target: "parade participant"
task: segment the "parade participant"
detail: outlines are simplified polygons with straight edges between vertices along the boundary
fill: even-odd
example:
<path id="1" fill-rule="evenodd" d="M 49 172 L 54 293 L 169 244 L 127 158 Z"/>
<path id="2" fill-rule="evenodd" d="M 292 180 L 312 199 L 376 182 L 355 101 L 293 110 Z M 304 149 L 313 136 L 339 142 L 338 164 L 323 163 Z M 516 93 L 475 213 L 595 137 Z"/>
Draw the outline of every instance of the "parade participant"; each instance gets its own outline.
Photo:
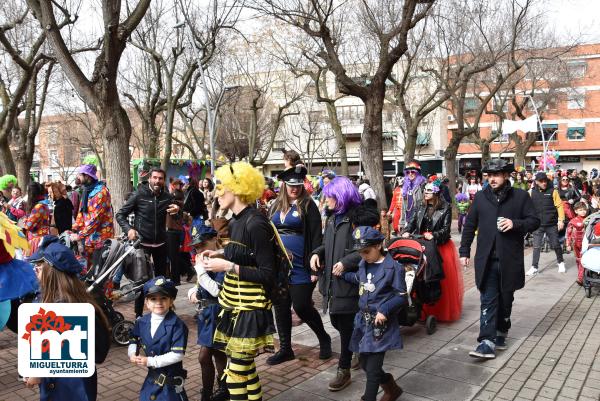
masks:
<path id="1" fill-rule="evenodd" d="M 509 186 L 508 177 L 514 167 L 501 159 L 492 159 L 485 163 L 483 171 L 489 174 L 489 185 L 482 191 L 477 193 L 468 214 L 464 228 L 459 252 L 462 264 L 468 267 L 473 239 L 477 230 L 477 247 L 475 257 L 475 281 L 480 294 L 481 308 L 480 321 L 479 344 L 475 350 L 470 352 L 471 356 L 484 359 L 495 358 L 496 349 L 506 349 L 506 338 L 511 325 L 510 319 L 515 291 L 525 286 L 524 265 L 524 235 L 537 229 L 540 223 L 535 214 L 533 202 L 527 192 Z"/>
<path id="2" fill-rule="evenodd" d="M 388 217 L 388 213 L 385 209 L 381 209 L 380 212 L 379 226 L 378 228 L 384 236 L 385 240 L 389 240 L 391 237 L 392 232 L 392 228 L 390 223 L 390 219 Z"/>
<path id="3" fill-rule="evenodd" d="M 201 346 L 198 357 L 202 375 L 202 382 L 201 401 L 222 401 L 229 400 L 229 393 L 223 375 L 227 360 L 225 353 L 215 348 L 213 339 L 216 327 L 216 323 L 221 309 L 218 302 L 218 296 L 222 287 L 225 273 L 206 272 L 202 265 L 202 261 L 198 258 L 195 265 L 198 280 L 197 285 L 188 291 L 188 298 L 191 302 L 199 304 L 200 309 L 197 316 L 198 333 L 197 344 Z M 222 248 L 215 229 L 204 224 L 195 224 L 192 228 L 192 244 L 195 254 L 200 254 L 205 250 L 216 251 Z M 215 370 L 219 384 L 217 391 L 213 393 L 213 389 L 215 378 Z"/>
<path id="4" fill-rule="evenodd" d="M 310 257 L 313 250 L 322 244 L 321 217 L 317 207 L 304 187 L 307 170 L 303 165 L 299 164 L 286 170 L 277 177 L 281 182 L 280 192 L 277 199 L 269 211 L 271 221 L 279 232 L 282 242 L 291 258 L 292 267 L 289 277 L 289 292 L 287 297 L 274 305 L 274 309 L 280 346 L 280 350 L 267 360 L 268 365 L 275 365 L 295 358 L 291 343 L 292 316 L 290 309 L 292 305 L 298 317 L 308 325 L 317 336 L 320 346 L 320 359 L 328 359 L 332 356 L 331 339 L 324 328 L 321 317 L 313 305 L 312 294 L 318 277 L 312 274 L 310 267 Z"/>
<path id="5" fill-rule="evenodd" d="M 574 207 L 576 217 L 570 220 L 567 226 L 566 233 L 566 242 L 567 250 L 569 251 L 573 250 L 575 255 L 578 272 L 577 284 L 581 286 L 583 285 L 583 279 L 584 269 L 581 263 L 582 249 L 582 243 L 585 236 L 585 219 L 588 214 L 588 206 L 583 202 L 577 202 Z"/>
<path id="6" fill-rule="evenodd" d="M 210 210 L 212 206 L 214 199 L 214 184 L 210 178 L 204 178 L 202 181 L 202 187 L 201 191 L 204 197 L 204 201 L 208 212 L 209 212 L 209 218 L 211 217 L 210 214 Z"/>
<path id="7" fill-rule="evenodd" d="M 13 187 L 17 186 L 18 182 L 17 178 L 13 175 L 7 174 L 0 177 L 0 204 L 6 203 L 10 200 Z"/>
<path id="8" fill-rule="evenodd" d="M 452 213 L 451 206 L 440 197 L 439 180 L 426 184 L 424 192 L 424 198 L 411 219 L 407 224 L 404 230 L 403 237 L 408 237 L 412 234 L 421 234 L 425 240 L 434 241 L 442 261 L 442 266 L 444 273 L 444 278 L 441 282 L 441 298 L 433 305 L 423 305 L 424 314 L 436 316 L 437 320 L 451 322 L 459 319 L 462 311 L 462 303 L 464 291 L 463 279 L 455 246 L 450 236 Z"/>
<path id="9" fill-rule="evenodd" d="M 421 175 L 421 166 L 418 161 L 412 161 L 407 164 L 404 170 L 405 177 L 403 183 L 402 191 L 403 203 L 403 212 L 402 225 L 406 224 L 411 219 L 416 207 L 418 206 L 423 198 L 423 190 L 426 183 L 426 178 Z"/>
<path id="10" fill-rule="evenodd" d="M 63 232 L 71 229 L 73 220 L 72 216 L 73 210 L 73 206 L 71 202 L 67 197 L 66 186 L 60 182 L 55 182 L 48 185 L 47 189 L 49 198 L 52 202 L 52 227 L 56 228 L 58 234 L 62 234 Z"/>
<path id="11" fill-rule="evenodd" d="M 202 266 L 207 272 L 226 272 L 222 290 L 219 294 L 219 303 L 223 309 L 218 320 L 214 340 L 215 347 L 224 350 L 228 357 L 228 365 L 225 371 L 227 386 L 233 400 L 262 400 L 262 388 L 258 376 L 254 359 L 260 352 L 273 350 L 273 335 L 275 331 L 270 297 L 273 297 L 276 272 L 276 252 L 273 229 L 267 218 L 258 209 L 251 207 L 261 195 L 264 188 L 264 178 L 259 171 L 246 162 L 237 162 L 219 168 L 215 175 L 217 180 L 216 193 L 221 208 L 230 210 L 234 213 L 229 225 L 230 240 L 226 245 L 222 254 L 215 251 L 205 251 L 199 255 Z"/>
<path id="12" fill-rule="evenodd" d="M 141 388 L 139 401 L 153 400 L 162 401 L 188 401 L 184 386 L 187 373 L 183 368 L 182 361 L 187 347 L 188 329 L 186 325 L 174 312 L 174 303 L 178 290 L 172 281 L 162 276 L 158 276 L 145 283 L 143 289 L 146 307 L 150 312 L 136 320 L 134 327 L 131 332 L 128 354 L 131 363 L 148 368 L 148 373 Z"/>
<path id="13" fill-rule="evenodd" d="M 350 349 L 359 354 L 361 368 L 365 371 L 367 378 L 364 394 L 360 400 L 365 401 L 376 401 L 380 384 L 384 392 L 381 401 L 394 401 L 404 392 L 396 383 L 392 375 L 382 370 L 386 351 L 402 348 L 402 343 L 398 318 L 398 309 L 407 302 L 406 293 L 406 284 L 404 280 L 405 269 L 390 256 L 384 252 L 383 245 L 384 237 L 380 232 L 370 226 L 360 226 L 354 230 L 353 235 L 354 240 L 353 249 L 360 254 L 361 261 L 357 272 L 345 272 L 338 270 L 335 274 L 347 281 L 359 286 L 359 310 L 354 318 L 354 327 L 350 345 Z"/>
<path id="14" fill-rule="evenodd" d="M 61 244 L 56 236 L 45 236 L 41 242 L 37 251 L 28 259 L 34 266 L 39 280 L 41 292 L 41 302 L 46 303 L 62 302 L 67 303 L 88 303 L 94 306 L 95 312 L 95 361 L 98 365 L 104 361 L 108 353 L 110 345 L 109 324 L 104 314 L 92 296 L 88 293 L 84 282 L 79 279 L 82 267 L 71 250 Z M 89 401 L 97 399 L 97 368 L 91 377 L 69 377 L 29 378 L 25 379 L 26 386 L 30 388 L 39 385 L 41 401 L 65 401 L 76 400 Z"/>
<path id="15" fill-rule="evenodd" d="M 538 273 L 538 266 L 542 244 L 545 236 L 550 244 L 551 248 L 554 249 L 558 266 L 558 272 L 563 273 L 566 271 L 563 258 L 562 248 L 559 241 L 559 231 L 562 231 L 564 227 L 565 215 L 559 193 L 554 187 L 544 172 L 538 172 L 535 177 L 535 184 L 531 191 L 535 214 L 540 221 L 539 228 L 533 234 L 533 249 L 532 266 L 526 275 L 534 275 Z"/>
<path id="16" fill-rule="evenodd" d="M 83 241 L 85 252 L 85 256 L 90 264 L 92 254 L 95 250 L 101 247 L 105 240 L 112 238 L 114 236 L 113 215 L 111 200 L 111 196 L 105 183 L 98 180 L 96 173 L 96 166 L 92 164 L 83 164 L 76 170 L 77 178 L 83 188 L 83 193 L 80 199 L 80 205 L 77 217 L 72 229 L 75 233 L 71 235 L 71 241 Z"/>
<path id="17" fill-rule="evenodd" d="M 358 310 L 358 287 L 333 274 L 342 270 L 350 272 L 357 270 L 360 257 L 357 252 L 347 252 L 353 246 L 352 227 L 349 215 L 351 210 L 357 207 L 362 202 L 356 188 L 348 178 L 340 176 L 333 179 L 323 190 L 322 194 L 326 203 L 327 217 L 322 245 L 314 250 L 310 263 L 311 269 L 316 272 L 322 269 L 322 274 L 319 281 L 319 290 L 323 297 L 324 312 L 329 311 L 332 325 L 340 334 L 340 355 L 336 377 L 330 381 L 328 387 L 330 391 L 340 391 L 351 383 L 350 373 L 352 354 L 349 346 L 352 335 L 354 315 Z M 376 209 L 374 212 L 376 225 L 378 215 Z"/>
<path id="18" fill-rule="evenodd" d="M 392 219 L 392 226 L 395 233 L 401 232 L 400 221 L 402 217 L 402 200 L 403 202 L 402 190 L 404 177 L 398 175 L 395 182 L 396 182 L 392 198 L 388 212 L 388 214 Z"/>
<path id="19" fill-rule="evenodd" d="M 199 181 L 197 177 L 189 176 L 189 182 L 185 191 L 184 203 L 183 210 L 191 215 L 193 220 L 201 219 L 205 221 L 208 219 L 208 210 L 205 202 L 205 198 L 203 194 L 199 188 Z"/>
<path id="20" fill-rule="evenodd" d="M 527 191 L 530 189 L 528 184 L 523 175 L 520 171 L 516 176 L 515 183 L 514 181 L 513 187 L 516 188 Z"/>
<path id="21" fill-rule="evenodd" d="M 184 239 L 183 226 L 183 214 L 176 214 L 172 215 L 167 213 L 165 226 L 166 228 L 166 237 L 169 265 L 169 276 L 176 286 L 181 285 L 181 268 L 183 264 L 180 257 L 180 248 Z M 172 202 L 180 208 L 183 206 L 184 194 L 182 190 L 183 182 L 178 178 L 170 182 L 169 191 L 172 197 Z"/>
<path id="22" fill-rule="evenodd" d="M 467 194 L 461 193 L 457 193 L 455 196 L 456 204 L 458 212 L 458 232 L 461 233 L 464 225 L 470 204 L 469 198 Z"/>
<path id="23" fill-rule="evenodd" d="M 17 222 L 26 214 L 25 206 L 25 202 L 22 196 L 22 190 L 18 187 L 14 187 L 11 192 L 11 199 L 7 202 L 6 214 L 12 221 Z"/>
<path id="24" fill-rule="evenodd" d="M 468 178 L 468 182 L 465 188 L 465 192 L 469 197 L 471 201 L 472 201 L 476 193 L 482 190 L 482 186 L 477 182 L 477 176 L 472 175 Z"/>
<path id="25" fill-rule="evenodd" d="M 29 250 L 27 256 L 35 252 L 42 237 L 50 233 L 50 210 L 44 195 L 44 188 L 42 184 L 35 182 L 31 182 L 28 187 L 27 204 L 27 216 L 24 221 L 23 228 L 26 232 L 29 243 Z"/>

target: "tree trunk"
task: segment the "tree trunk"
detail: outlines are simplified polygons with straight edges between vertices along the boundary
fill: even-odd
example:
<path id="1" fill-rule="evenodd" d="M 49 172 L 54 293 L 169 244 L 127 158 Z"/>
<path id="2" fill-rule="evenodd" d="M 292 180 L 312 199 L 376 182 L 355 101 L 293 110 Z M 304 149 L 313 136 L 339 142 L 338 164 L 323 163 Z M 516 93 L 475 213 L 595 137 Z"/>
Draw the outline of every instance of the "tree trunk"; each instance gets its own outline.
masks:
<path id="1" fill-rule="evenodd" d="M 340 165 L 341 169 L 340 174 L 343 176 L 349 176 L 348 160 L 347 155 L 346 141 L 340 125 L 339 120 L 337 114 L 336 106 L 334 104 L 327 102 L 326 107 L 331 127 L 334 132 L 335 136 L 340 159 Z"/>
<path id="2" fill-rule="evenodd" d="M 490 142 L 483 140 L 485 141 L 482 141 L 480 146 L 481 150 L 481 155 L 482 153 L 481 160 L 482 164 L 491 159 L 491 146 Z"/>
<path id="3" fill-rule="evenodd" d="M 406 133 L 405 137 L 404 152 L 404 161 L 405 165 L 411 161 L 415 159 L 416 146 L 417 142 L 418 131 L 417 130 L 417 126 L 409 126 Z"/>
<path id="4" fill-rule="evenodd" d="M 17 178 L 20 187 L 25 191 L 30 182 L 30 175 L 32 163 L 32 157 L 28 160 L 25 156 L 24 158 L 18 158 L 16 161 Z"/>
<path id="5" fill-rule="evenodd" d="M 380 208 L 387 208 L 387 203 L 384 181 L 383 170 L 383 160 L 382 137 L 383 130 L 382 123 L 382 115 L 384 100 L 384 94 L 383 90 L 379 91 L 374 91 L 365 103 L 365 119 L 363 131 L 361 138 L 361 159 L 371 186 L 377 194 L 377 198 Z"/>
<path id="6" fill-rule="evenodd" d="M 525 167 L 525 158 L 528 151 L 528 150 L 525 146 L 521 145 L 522 146 L 516 146 L 514 152 L 514 166 L 516 167 L 520 166 Z"/>
<path id="7" fill-rule="evenodd" d="M 456 194 L 457 170 L 457 157 L 458 149 L 461 141 L 455 138 L 451 138 L 449 143 L 444 153 L 445 164 L 446 168 L 446 174 L 449 180 L 449 187 L 451 199 L 454 199 Z"/>
<path id="8" fill-rule="evenodd" d="M 130 168 L 129 140 L 131 135 L 131 126 L 130 121 L 125 111 L 117 100 L 111 104 L 104 103 L 102 107 L 98 111 L 98 120 L 103 122 L 103 129 L 102 133 L 103 147 L 104 154 L 111 156 L 104 159 L 104 166 L 106 174 L 104 178 L 107 182 L 111 195 L 113 210 L 116 213 L 124 203 L 124 198 L 126 194 L 132 190 Z"/>
<path id="9" fill-rule="evenodd" d="M 0 135 L 0 170 L 4 174 L 9 174 L 16 175 L 16 170 L 14 160 L 13 161 L 12 153 L 10 148 L 8 139 L 9 135 Z"/>

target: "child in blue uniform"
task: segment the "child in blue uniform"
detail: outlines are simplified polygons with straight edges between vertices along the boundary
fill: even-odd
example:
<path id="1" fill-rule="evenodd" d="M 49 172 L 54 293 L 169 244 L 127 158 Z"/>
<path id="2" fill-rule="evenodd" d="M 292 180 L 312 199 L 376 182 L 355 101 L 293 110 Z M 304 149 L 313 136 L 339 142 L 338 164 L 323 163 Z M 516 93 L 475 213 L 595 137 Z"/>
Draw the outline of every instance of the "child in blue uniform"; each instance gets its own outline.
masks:
<path id="1" fill-rule="evenodd" d="M 173 303 L 177 294 L 177 288 L 171 280 L 159 276 L 148 281 L 143 288 L 146 306 L 151 312 L 137 319 L 131 334 L 128 355 L 132 363 L 148 368 L 148 373 L 141 390 L 139 399 L 145 401 L 149 400 L 172 401 L 188 401 L 187 396 L 183 387 L 187 372 L 183 368 L 182 362 L 187 344 L 188 329 L 182 320 L 177 317 L 173 310 Z"/>
<path id="2" fill-rule="evenodd" d="M 224 401 L 229 400 L 229 394 L 223 375 L 227 360 L 226 354 L 214 347 L 213 338 L 215 332 L 217 319 L 221 309 L 217 299 L 225 276 L 225 272 L 208 272 L 204 270 L 199 256 L 198 255 L 195 265 L 198 282 L 197 286 L 191 288 L 188 292 L 188 298 L 191 302 L 198 303 L 200 307 L 197 317 L 198 331 L 197 344 L 201 346 L 198 358 L 202 375 L 202 384 L 201 401 Z M 197 255 L 206 250 L 215 251 L 221 248 L 216 230 L 202 223 L 193 225 L 191 233 L 192 237 L 191 245 Z M 220 387 L 213 394 L 213 389 L 215 378 L 215 369 Z"/>
<path id="3" fill-rule="evenodd" d="M 383 371 L 382 367 L 386 351 L 402 348 L 399 324 L 397 314 L 399 309 L 406 301 L 405 270 L 388 254 L 384 253 L 383 246 L 384 236 L 374 228 L 366 226 L 360 226 L 353 231 L 354 241 L 354 249 L 358 251 L 362 259 L 357 272 L 345 272 L 339 273 L 346 281 L 359 284 L 359 311 L 355 316 L 353 333 L 350 344 L 350 350 L 359 353 L 361 366 L 367 377 L 366 386 L 362 401 L 375 401 L 380 384 L 384 392 L 383 401 L 394 401 L 401 395 L 402 390 L 396 383 L 392 375 Z"/>

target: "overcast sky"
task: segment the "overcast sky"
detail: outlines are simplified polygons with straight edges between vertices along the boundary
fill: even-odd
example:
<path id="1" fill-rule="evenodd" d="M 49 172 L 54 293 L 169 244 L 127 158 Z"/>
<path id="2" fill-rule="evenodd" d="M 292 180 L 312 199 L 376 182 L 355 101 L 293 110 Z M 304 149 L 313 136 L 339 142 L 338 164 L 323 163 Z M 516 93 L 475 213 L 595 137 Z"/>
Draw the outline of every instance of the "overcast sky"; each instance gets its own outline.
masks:
<path id="1" fill-rule="evenodd" d="M 550 20 L 556 25 L 558 31 L 573 36 L 581 35 L 581 41 L 588 43 L 600 43 L 600 0 L 548 0 L 548 11 Z"/>

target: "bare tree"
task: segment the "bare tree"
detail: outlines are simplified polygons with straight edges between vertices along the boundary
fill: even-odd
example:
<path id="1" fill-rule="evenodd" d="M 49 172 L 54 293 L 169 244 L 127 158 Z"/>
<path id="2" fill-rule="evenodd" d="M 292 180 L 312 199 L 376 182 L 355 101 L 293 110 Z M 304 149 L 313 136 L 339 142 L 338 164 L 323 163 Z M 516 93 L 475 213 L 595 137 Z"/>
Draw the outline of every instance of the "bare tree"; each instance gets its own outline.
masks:
<path id="1" fill-rule="evenodd" d="M 360 98 L 365 103 L 365 116 L 364 127 L 361 139 L 361 155 L 367 176 L 375 190 L 380 195 L 379 202 L 382 207 L 386 204 L 383 175 L 383 161 L 382 138 L 383 132 L 382 115 L 387 81 L 394 66 L 408 49 L 408 34 L 428 13 L 434 2 L 433 0 L 413 0 L 378 2 L 373 1 L 353 1 L 339 2 L 332 0 L 321 1 L 317 0 L 265 0 L 256 2 L 255 7 L 263 12 L 299 29 L 322 46 L 324 51 L 318 54 L 336 78 L 336 83 L 340 92 Z M 356 69 L 349 71 L 350 63 L 362 68 L 362 73 Z"/>
<path id="2" fill-rule="evenodd" d="M 96 56 L 91 77 L 87 77 L 71 53 L 61 30 L 61 25 L 57 23 L 55 14 L 57 10 L 66 16 L 68 20 L 72 19 L 69 10 L 50 0 L 26 0 L 29 6 L 47 34 L 49 43 L 54 51 L 53 55 L 61 66 L 64 73 L 74 88 L 96 116 L 100 126 L 105 154 L 111 153 L 111 157 L 105 159 L 106 178 L 112 193 L 113 206 L 117 209 L 123 204 L 125 194 L 131 190 L 129 142 L 131 134 L 131 126 L 129 118 L 121 103 L 117 85 L 119 62 L 131 34 L 136 28 L 144 16 L 150 4 L 150 0 L 140 0 L 121 22 L 122 4 L 121 0 L 101 0 L 103 28 L 101 46 Z"/>

